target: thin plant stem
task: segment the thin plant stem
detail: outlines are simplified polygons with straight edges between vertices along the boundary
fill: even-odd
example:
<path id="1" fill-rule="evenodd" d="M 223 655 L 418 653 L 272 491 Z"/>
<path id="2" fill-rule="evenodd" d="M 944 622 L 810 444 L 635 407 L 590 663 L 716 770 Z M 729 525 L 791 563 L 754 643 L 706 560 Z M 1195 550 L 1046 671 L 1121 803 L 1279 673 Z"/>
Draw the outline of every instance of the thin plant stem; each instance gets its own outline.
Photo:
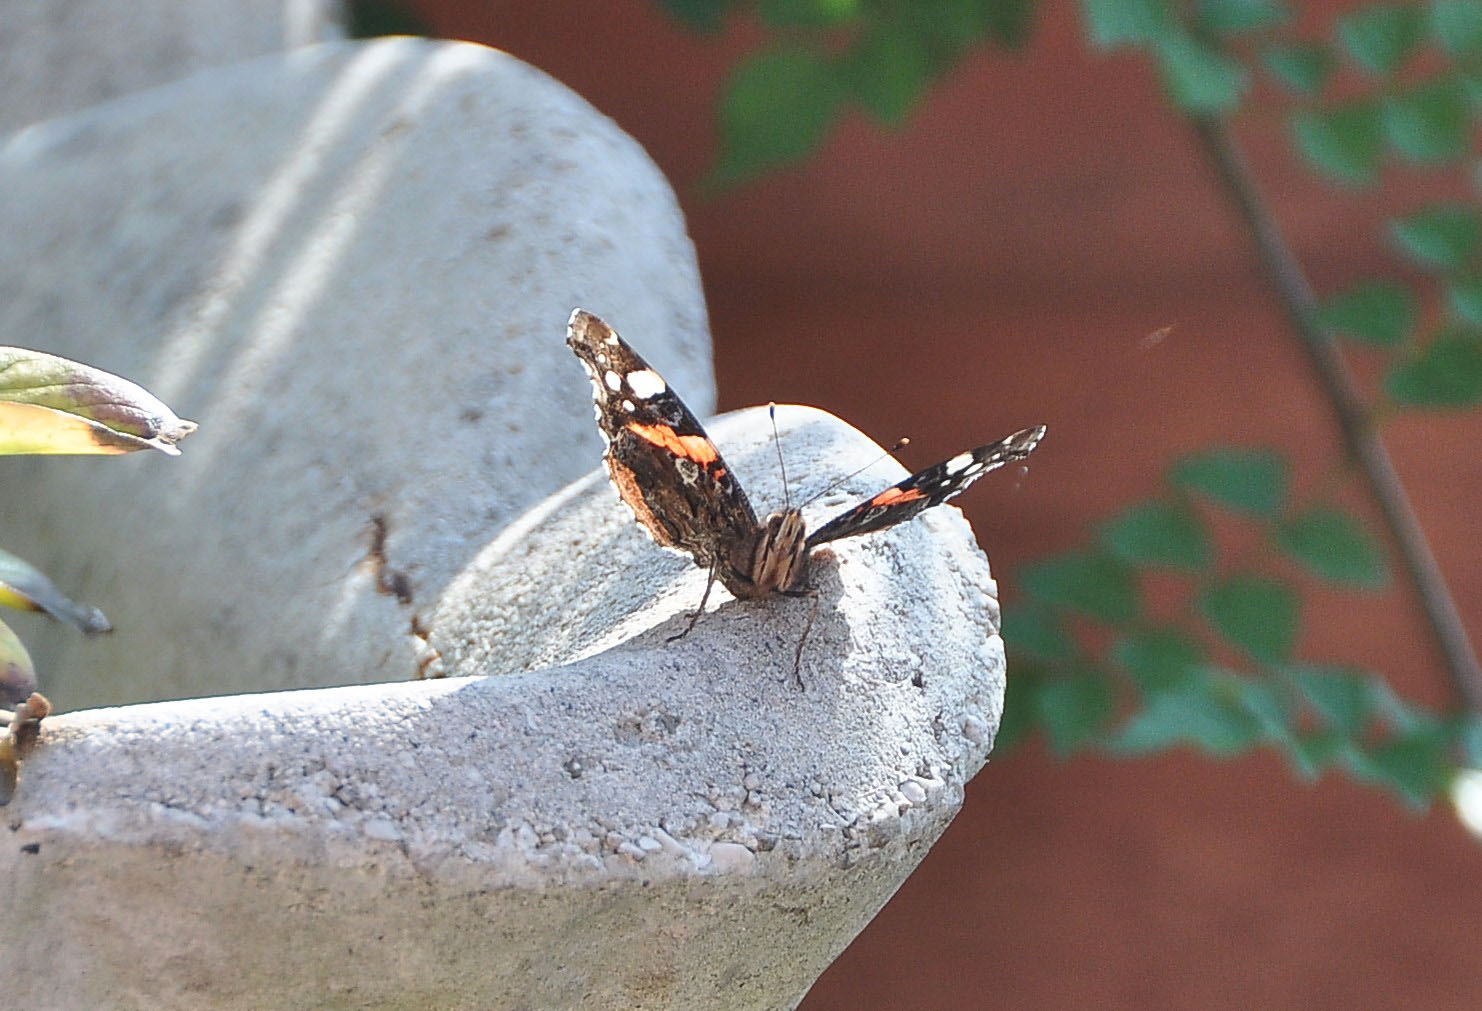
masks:
<path id="1" fill-rule="evenodd" d="M 1221 185 L 1235 205 L 1269 279 L 1332 410 L 1348 456 L 1364 478 L 1390 532 L 1404 568 L 1416 592 L 1456 692 L 1473 712 L 1482 713 L 1482 670 L 1464 624 L 1434 554 L 1356 384 L 1332 335 L 1318 322 L 1316 298 L 1298 260 L 1266 206 L 1236 139 L 1222 118 L 1207 116 L 1194 118 L 1197 136 L 1214 166 Z"/>

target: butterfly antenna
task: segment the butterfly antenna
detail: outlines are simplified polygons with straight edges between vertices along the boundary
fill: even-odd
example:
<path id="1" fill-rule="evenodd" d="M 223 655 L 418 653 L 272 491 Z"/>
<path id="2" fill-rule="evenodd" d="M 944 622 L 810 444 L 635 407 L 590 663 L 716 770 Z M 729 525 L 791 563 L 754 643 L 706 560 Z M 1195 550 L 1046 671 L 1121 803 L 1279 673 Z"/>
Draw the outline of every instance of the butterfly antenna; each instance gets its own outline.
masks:
<path id="1" fill-rule="evenodd" d="M 782 478 L 785 505 L 787 509 L 791 509 L 789 491 L 784 459 L 780 445 L 780 437 L 778 432 L 775 414 L 776 410 L 776 402 L 769 402 L 769 413 L 774 435 L 774 443 Z"/>
<path id="2" fill-rule="evenodd" d="M 811 497 L 798 508 L 803 508 L 815 501 L 887 457 L 893 457 L 902 449 L 910 444 L 910 438 L 902 437 L 891 448 L 858 469 L 841 477 Z"/>

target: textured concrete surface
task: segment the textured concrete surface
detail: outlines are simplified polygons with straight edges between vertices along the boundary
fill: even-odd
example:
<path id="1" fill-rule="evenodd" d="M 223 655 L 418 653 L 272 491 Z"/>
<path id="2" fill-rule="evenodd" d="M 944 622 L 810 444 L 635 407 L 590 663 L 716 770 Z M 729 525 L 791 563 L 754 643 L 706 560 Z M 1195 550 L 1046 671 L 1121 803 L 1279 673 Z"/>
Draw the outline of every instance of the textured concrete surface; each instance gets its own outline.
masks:
<path id="1" fill-rule="evenodd" d="M 644 152 L 612 123 L 561 85 L 503 53 L 463 44 L 395 40 L 310 47 L 202 74 L 18 132 L 0 143 L 0 341 L 59 353 L 136 380 L 200 426 L 178 458 L 0 460 L 0 526 L 8 546 L 49 573 L 70 594 L 104 609 L 118 631 L 93 641 L 35 620 L 17 622 L 42 672 L 43 688 L 62 709 L 130 701 L 412 678 L 423 651 L 415 624 L 447 582 L 508 519 L 593 466 L 599 449 L 585 376 L 564 345 L 564 323 L 574 304 L 588 306 L 620 325 L 702 413 L 714 405 L 705 310 L 692 248 L 670 188 Z"/>
<path id="2" fill-rule="evenodd" d="M 0 134 L 37 121 L 69 113 L 128 92 L 176 80 L 195 71 L 340 36 L 341 3 L 329 0 L 132 0 L 126 4 L 105 0 L 0 0 Z"/>
<path id="3" fill-rule="evenodd" d="M 26 970 L 7 991 L 21 1006 L 282 1007 L 774 1008 L 791 1006 L 904 879 L 960 806 L 965 782 L 983 763 L 1002 706 L 1003 668 L 994 583 L 961 515 L 948 506 L 881 534 L 840 542 L 814 564 L 821 611 L 804 653 L 802 692 L 791 686 L 792 653 L 806 620 L 807 600 L 733 601 L 721 590 L 693 634 L 674 645 L 664 641 L 699 598 L 703 573 L 648 541 L 598 473 L 540 503 L 484 549 L 429 616 L 430 638 L 451 673 L 494 676 L 166 703 L 64 715 L 48 723 L 46 743 L 29 762 L 0 853 L 0 876 L 9 891 L 0 944 Z M 799 500 L 878 452 L 863 436 L 816 410 L 787 407 L 778 411 Z M 761 506 L 782 498 L 765 410 L 726 416 L 711 431 Z M 900 467 L 886 460 L 806 509 L 810 521 L 898 478 Z"/>

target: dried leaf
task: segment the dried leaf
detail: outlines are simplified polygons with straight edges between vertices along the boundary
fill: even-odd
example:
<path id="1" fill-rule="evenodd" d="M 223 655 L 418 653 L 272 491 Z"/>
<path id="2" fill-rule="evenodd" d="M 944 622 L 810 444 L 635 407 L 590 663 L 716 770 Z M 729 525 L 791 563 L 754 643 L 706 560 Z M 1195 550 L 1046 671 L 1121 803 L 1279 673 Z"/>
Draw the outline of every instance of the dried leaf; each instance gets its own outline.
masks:
<path id="1" fill-rule="evenodd" d="M 196 423 L 179 418 L 169 407 L 140 386 L 110 373 L 45 353 L 14 347 L 0 347 L 0 453 L 115 454 L 151 448 L 177 456 L 176 443 L 196 429 Z"/>

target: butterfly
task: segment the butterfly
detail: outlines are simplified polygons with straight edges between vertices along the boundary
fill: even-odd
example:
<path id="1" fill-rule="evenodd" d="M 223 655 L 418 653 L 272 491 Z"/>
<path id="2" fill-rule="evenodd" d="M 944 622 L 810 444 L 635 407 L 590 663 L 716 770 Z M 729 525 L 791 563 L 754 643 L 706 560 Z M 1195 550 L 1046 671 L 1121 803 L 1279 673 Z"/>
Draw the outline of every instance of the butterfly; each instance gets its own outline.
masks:
<path id="1" fill-rule="evenodd" d="M 659 545 L 688 553 L 709 575 L 700 604 L 686 629 L 670 639 L 683 638 L 695 625 L 717 580 L 739 599 L 758 599 L 774 593 L 795 596 L 812 594 L 807 576 L 811 551 L 827 542 L 889 528 L 955 496 L 988 471 L 1029 456 L 1047 432 L 1044 425 L 1023 429 L 997 442 L 971 449 L 916 473 L 849 508 L 808 534 L 800 509 L 788 506 L 759 521 L 748 497 L 700 423 L 664 379 L 615 330 L 593 314 L 578 307 L 569 318 L 567 343 L 587 370 L 593 387 L 597 424 L 607 443 L 604 458 L 612 483 L 637 520 Z"/>

